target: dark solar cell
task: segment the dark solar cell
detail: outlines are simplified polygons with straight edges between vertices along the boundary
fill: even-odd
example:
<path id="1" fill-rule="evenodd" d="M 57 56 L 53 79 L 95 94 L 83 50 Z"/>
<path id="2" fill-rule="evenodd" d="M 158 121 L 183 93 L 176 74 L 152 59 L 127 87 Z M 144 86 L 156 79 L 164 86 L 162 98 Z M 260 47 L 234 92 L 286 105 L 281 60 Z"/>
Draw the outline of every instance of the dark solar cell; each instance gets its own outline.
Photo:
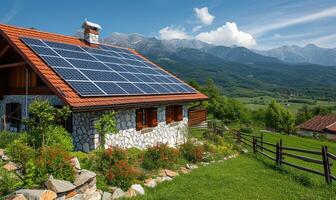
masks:
<path id="1" fill-rule="evenodd" d="M 31 45 L 46 46 L 43 42 L 38 39 L 28 38 L 22 38 L 20 39 L 26 43 L 26 44 Z"/>
<path id="2" fill-rule="evenodd" d="M 131 82 L 144 82 L 136 76 L 130 73 L 121 73 L 119 74 L 123 76 L 123 77 Z"/>
<path id="3" fill-rule="evenodd" d="M 148 82 L 146 83 L 152 82 L 156 82 L 147 75 L 139 74 L 137 74 L 137 77 L 141 79 L 143 82 Z"/>
<path id="4" fill-rule="evenodd" d="M 88 60 L 96 60 L 96 59 L 92 57 L 92 56 L 87 53 L 83 52 L 67 51 L 68 50 L 55 49 L 56 52 L 61 56 L 67 58 L 81 59 Z"/>
<path id="5" fill-rule="evenodd" d="M 103 62 L 114 63 L 120 64 L 124 64 L 127 63 L 122 60 L 118 58 L 113 57 L 103 56 L 95 55 L 95 57 L 99 60 Z"/>
<path id="6" fill-rule="evenodd" d="M 119 81 L 121 82 L 128 81 L 122 77 L 118 74 L 114 72 L 108 72 L 96 71 L 86 70 L 82 70 L 82 71 L 90 80 L 95 81 L 114 81 L 118 82 Z"/>
<path id="7" fill-rule="evenodd" d="M 83 51 L 80 47 L 73 45 L 66 44 L 53 42 L 48 41 L 44 41 L 46 44 L 52 48 L 55 48 L 69 50 L 83 52 Z"/>
<path id="8" fill-rule="evenodd" d="M 164 94 L 169 93 L 170 93 L 170 90 L 169 90 L 163 86 L 159 84 L 147 84 L 156 90 L 160 93 Z"/>
<path id="9" fill-rule="evenodd" d="M 80 73 L 77 69 L 73 69 L 61 68 L 54 67 L 54 69 L 63 79 L 68 80 L 87 80 L 88 82 L 88 79 Z"/>
<path id="10" fill-rule="evenodd" d="M 103 55 L 109 56 L 111 55 L 107 52 L 103 50 L 95 48 L 82 47 L 83 49 L 89 53 Z"/>
<path id="11" fill-rule="evenodd" d="M 139 67 L 135 69 L 139 70 L 141 73 L 148 74 L 155 74 L 153 75 L 157 74 L 158 74 L 158 73 L 150 68 Z"/>
<path id="12" fill-rule="evenodd" d="M 103 64 L 99 62 L 87 61 L 72 59 L 66 59 L 77 68 L 80 69 L 84 69 L 101 70 L 111 70 L 108 67 Z"/>
<path id="13" fill-rule="evenodd" d="M 136 86 L 142 89 L 145 93 L 150 94 L 156 94 L 158 93 L 155 89 L 144 83 L 135 83 Z"/>
<path id="14" fill-rule="evenodd" d="M 162 86 L 168 89 L 173 92 L 179 93 L 183 92 L 172 85 L 168 84 L 162 84 Z"/>
<path id="15" fill-rule="evenodd" d="M 114 83 L 99 82 L 95 83 L 106 93 L 109 95 L 119 95 L 128 94 L 116 84 Z"/>
<path id="16" fill-rule="evenodd" d="M 34 46 L 30 47 L 38 54 L 41 55 L 45 55 L 58 56 L 53 50 L 47 47 Z"/>
<path id="17" fill-rule="evenodd" d="M 128 72 L 137 73 L 142 73 L 138 70 L 136 69 L 138 68 L 131 66 L 122 64 L 121 66 L 127 70 Z"/>
<path id="18" fill-rule="evenodd" d="M 72 68 L 74 67 L 65 60 L 65 59 L 58 57 L 42 56 L 41 56 L 44 61 L 46 61 L 49 66 L 56 66 L 61 67 Z"/>
<path id="19" fill-rule="evenodd" d="M 106 63 L 106 65 L 107 65 L 113 70 L 119 72 L 126 72 L 129 70 L 127 70 L 123 67 L 117 64 Z"/>
<path id="20" fill-rule="evenodd" d="M 117 83 L 117 85 L 124 89 L 128 94 L 144 94 L 144 93 L 132 84 L 130 83 Z"/>
<path id="21" fill-rule="evenodd" d="M 124 61 L 130 65 L 139 66 L 148 67 L 146 66 L 141 62 L 135 60 L 131 60 L 126 59 L 122 60 Z"/>
<path id="22" fill-rule="evenodd" d="M 85 96 L 100 96 L 105 95 L 99 88 L 92 83 L 90 82 L 71 81 L 68 81 L 71 86 L 77 91 L 78 91 L 80 95 Z"/>

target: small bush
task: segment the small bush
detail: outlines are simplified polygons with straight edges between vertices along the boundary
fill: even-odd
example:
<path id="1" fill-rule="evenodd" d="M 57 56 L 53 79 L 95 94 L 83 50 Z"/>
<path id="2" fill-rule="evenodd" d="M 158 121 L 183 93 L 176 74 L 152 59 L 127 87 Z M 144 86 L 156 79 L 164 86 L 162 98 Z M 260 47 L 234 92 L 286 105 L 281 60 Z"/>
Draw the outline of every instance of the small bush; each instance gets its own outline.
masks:
<path id="1" fill-rule="evenodd" d="M 127 161 L 125 160 L 118 160 L 113 166 L 112 165 L 108 171 L 107 176 L 107 180 L 108 184 L 122 188 L 123 190 L 127 190 L 131 185 L 134 180 L 135 182 L 135 180 L 139 173 L 137 169 L 129 165 Z"/>
<path id="2" fill-rule="evenodd" d="M 30 162 L 28 162 L 26 168 L 27 168 L 26 179 L 25 179 L 28 185 L 40 185 L 44 183 L 47 179 L 50 174 L 55 178 L 64 180 L 73 181 L 74 177 L 74 171 L 72 166 L 70 162 L 71 157 L 69 153 L 58 147 L 52 146 L 50 147 L 45 147 L 40 150 L 40 154 L 37 158 Z"/>
<path id="3" fill-rule="evenodd" d="M 19 137 L 19 133 L 15 133 L 6 131 L 2 131 L 1 133 L 0 131 L 0 148 L 4 149 L 15 140 Z"/>
<path id="4" fill-rule="evenodd" d="M 6 151 L 7 154 L 11 160 L 12 161 L 19 164 L 24 167 L 28 161 L 36 157 L 37 153 L 33 148 L 27 145 L 24 141 L 25 140 L 18 139 L 14 141 L 7 146 Z"/>
<path id="5" fill-rule="evenodd" d="M 161 144 L 156 146 L 148 148 L 143 155 L 143 161 L 142 165 L 145 169 L 149 169 L 170 168 L 173 166 L 177 159 L 178 155 L 178 150 L 169 147 L 165 144 Z"/>
<path id="6" fill-rule="evenodd" d="M 244 133 L 253 133 L 253 128 L 251 127 L 243 127 L 245 128 L 241 128 L 240 131 Z"/>
<path id="7" fill-rule="evenodd" d="M 51 126 L 50 128 L 49 126 L 47 131 L 48 131 L 46 144 L 49 146 L 55 146 L 57 145 L 58 147 L 63 149 L 67 151 L 71 151 L 75 148 L 74 147 L 71 135 L 61 126 Z"/>
<path id="8" fill-rule="evenodd" d="M 0 197 L 7 194 L 15 191 L 21 184 L 20 180 L 11 173 L 8 172 L 2 168 L 0 168 Z"/>
<path id="9" fill-rule="evenodd" d="M 188 142 L 180 146 L 180 152 L 181 154 L 187 161 L 195 163 L 198 162 L 202 161 L 204 157 L 204 147 L 200 145 L 196 145 L 193 143 L 189 141 Z"/>

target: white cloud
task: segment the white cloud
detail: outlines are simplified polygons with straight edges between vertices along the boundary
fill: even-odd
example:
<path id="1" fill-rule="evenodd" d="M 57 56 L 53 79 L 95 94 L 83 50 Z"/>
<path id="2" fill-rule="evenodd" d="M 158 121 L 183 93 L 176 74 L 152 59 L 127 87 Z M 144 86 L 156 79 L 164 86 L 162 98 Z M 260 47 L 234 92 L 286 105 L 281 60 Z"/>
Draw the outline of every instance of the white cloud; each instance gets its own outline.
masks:
<path id="1" fill-rule="evenodd" d="M 199 31 L 202 27 L 203 26 L 199 25 L 194 27 L 193 27 L 192 31 L 195 32 Z"/>
<path id="2" fill-rule="evenodd" d="M 333 7 L 326 9 L 316 12 L 307 14 L 303 16 L 288 19 L 284 19 L 280 21 L 276 22 L 272 22 L 268 24 L 264 25 L 258 25 L 258 28 L 253 29 L 248 32 L 250 32 L 255 35 L 261 35 L 264 33 L 282 28 L 288 27 L 294 25 L 301 24 L 318 20 L 319 19 L 336 16 L 336 7 Z"/>
<path id="3" fill-rule="evenodd" d="M 164 28 L 162 28 L 159 32 L 159 38 L 164 40 L 179 39 L 188 39 L 191 37 L 184 31 L 186 30 L 182 27 L 168 26 Z"/>
<path id="4" fill-rule="evenodd" d="M 202 32 L 195 36 L 196 39 L 212 44 L 219 45 L 223 45 L 227 46 L 236 45 L 240 46 L 251 47 L 256 45 L 256 40 L 250 34 L 239 30 L 235 22 L 226 22 L 226 24 L 214 30 L 207 32 Z"/>
<path id="5" fill-rule="evenodd" d="M 195 15 L 203 25 L 211 25 L 215 17 L 209 13 L 208 8 L 206 7 L 202 7 L 204 8 L 194 8 Z"/>
<path id="6" fill-rule="evenodd" d="M 7 23 L 12 20 L 11 19 L 15 17 L 21 8 L 22 6 L 22 2 L 21 0 L 19 1 L 15 1 L 12 7 L 0 20 L 0 22 L 5 23 Z"/>

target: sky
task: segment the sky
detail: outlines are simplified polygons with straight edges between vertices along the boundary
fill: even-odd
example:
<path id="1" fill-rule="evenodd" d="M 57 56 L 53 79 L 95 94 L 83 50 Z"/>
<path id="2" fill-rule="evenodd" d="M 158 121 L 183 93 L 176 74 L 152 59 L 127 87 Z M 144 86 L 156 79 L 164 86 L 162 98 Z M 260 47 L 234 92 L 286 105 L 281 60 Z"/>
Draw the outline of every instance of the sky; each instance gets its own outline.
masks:
<path id="1" fill-rule="evenodd" d="M 112 32 L 127 33 L 138 33 L 147 37 L 156 37 L 162 39 L 197 39 L 212 44 L 229 46 L 234 45 L 257 49 L 268 49 L 284 45 L 296 45 L 303 46 L 311 43 L 323 47 L 336 48 L 336 0 L 203 0 L 98 0 L 94 1 L 80 0 L 59 0 L 55 1 L 29 0 L 1 0 L 0 13 L 0 23 L 24 27 L 32 27 L 40 30 L 68 35 L 73 35 L 81 29 L 81 25 L 85 18 L 102 25 L 101 37 L 108 37 Z"/>

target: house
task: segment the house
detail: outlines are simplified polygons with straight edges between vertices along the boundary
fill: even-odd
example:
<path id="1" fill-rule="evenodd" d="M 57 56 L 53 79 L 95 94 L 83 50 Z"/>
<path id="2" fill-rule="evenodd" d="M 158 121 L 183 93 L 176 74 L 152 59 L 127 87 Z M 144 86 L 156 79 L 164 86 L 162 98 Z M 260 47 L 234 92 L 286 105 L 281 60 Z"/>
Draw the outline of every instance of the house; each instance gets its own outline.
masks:
<path id="1" fill-rule="evenodd" d="M 46 100 L 55 106 L 69 105 L 72 111 L 72 115 L 64 124 L 65 128 L 71 133 L 77 150 L 88 151 L 95 149 L 99 146 L 99 136 L 93 125 L 105 111 L 116 111 L 118 133 L 108 135 L 106 139 L 106 146 L 134 147 L 143 148 L 160 143 L 166 143 L 171 146 L 184 143 L 188 124 L 188 103 L 207 101 L 207 96 L 197 91 L 176 77 L 150 61 L 132 49 L 99 44 L 99 34 L 101 27 L 97 24 L 85 21 L 82 26 L 84 30 L 84 38 L 79 38 L 44 32 L 32 29 L 22 28 L 0 24 L 0 115 L 2 119 L 0 124 L 3 128 L 17 131 L 24 128 L 20 121 L 29 116 L 28 109 L 30 103 L 36 99 Z"/>
<path id="2" fill-rule="evenodd" d="M 299 128 L 298 134 L 306 136 L 312 136 L 315 134 L 325 135 L 328 139 L 335 140 L 336 140 L 336 114 L 330 114 L 324 116 L 318 115 L 308 120 L 297 126 L 298 130 Z"/>

